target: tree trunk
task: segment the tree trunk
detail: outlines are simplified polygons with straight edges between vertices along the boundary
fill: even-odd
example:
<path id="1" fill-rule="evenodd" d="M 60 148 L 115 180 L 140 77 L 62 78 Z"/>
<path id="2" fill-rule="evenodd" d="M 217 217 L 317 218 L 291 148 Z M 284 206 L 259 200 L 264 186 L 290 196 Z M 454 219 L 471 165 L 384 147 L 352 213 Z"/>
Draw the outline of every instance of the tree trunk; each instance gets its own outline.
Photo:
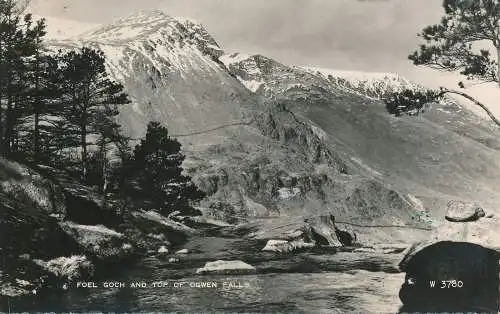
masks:
<path id="1" fill-rule="evenodd" d="M 38 110 L 36 109 L 35 109 L 34 120 L 34 160 L 36 163 L 39 159 L 40 155 L 40 146 L 39 141 L 40 143 L 39 128 L 39 123 L 40 115 Z M 35 108 L 36 108 L 39 107 L 35 105 Z"/>
<path id="2" fill-rule="evenodd" d="M 500 89 L 500 44 L 497 48 L 496 46 L 497 52 L 497 75 L 496 80 L 497 78 L 497 83 L 499 86 Z"/>
<path id="3" fill-rule="evenodd" d="M 11 152 L 12 137 L 13 129 L 13 104 L 12 95 L 11 76 L 9 75 L 7 82 L 7 101 L 5 122 L 5 126 L 6 130 L 5 129 L 4 147 L 6 156 L 9 156 Z"/>
<path id="4" fill-rule="evenodd" d="M 483 104 L 477 100 L 465 93 L 457 91 L 446 89 L 443 88 L 439 94 L 438 97 L 440 97 L 448 93 L 453 94 L 459 95 L 469 100 L 475 104 L 483 109 L 494 123 L 498 126 L 500 126 L 500 122 L 490 110 Z"/>
<path id="5" fill-rule="evenodd" d="M 81 133 L 80 137 L 82 152 L 81 158 L 82 168 L 82 179 L 85 180 L 87 179 L 87 145 L 86 141 L 87 131 L 86 123 L 85 121 L 81 124 L 80 128 Z"/>
<path id="6" fill-rule="evenodd" d="M 106 147 L 106 143 L 104 139 L 101 148 L 101 153 L 102 171 L 103 181 L 102 192 L 105 196 L 108 187 L 108 183 L 107 164 Z"/>
<path id="7" fill-rule="evenodd" d="M 40 86 L 39 77 L 40 73 L 39 68 L 39 60 L 37 55 L 37 60 L 35 66 L 35 99 L 33 104 L 34 114 L 34 158 L 35 162 L 38 161 L 40 154 L 40 145 L 39 124 L 40 112 L 39 108 L 40 104 Z"/>
<path id="8" fill-rule="evenodd" d="M 5 60 L 3 56 L 3 48 L 2 41 L 0 38 L 0 155 L 2 152 L 4 137 L 4 123 L 2 102 L 3 96 L 3 92 L 5 77 Z"/>

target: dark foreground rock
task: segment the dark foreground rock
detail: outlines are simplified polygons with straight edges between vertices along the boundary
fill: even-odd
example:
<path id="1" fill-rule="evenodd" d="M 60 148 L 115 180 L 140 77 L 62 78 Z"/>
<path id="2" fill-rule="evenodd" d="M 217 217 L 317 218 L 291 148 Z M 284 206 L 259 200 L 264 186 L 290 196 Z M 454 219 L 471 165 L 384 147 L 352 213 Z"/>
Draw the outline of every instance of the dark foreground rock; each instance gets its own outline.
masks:
<path id="1" fill-rule="evenodd" d="M 416 245 L 409 249 L 405 257 L 399 265 L 402 271 L 406 272 L 405 282 L 402 286 L 399 295 L 403 305 L 402 312 L 465 312 L 469 311 L 492 312 L 498 313 L 499 305 L 499 267 L 498 263 L 500 256 L 499 252 L 476 244 L 465 242 L 442 241 L 426 246 Z"/>

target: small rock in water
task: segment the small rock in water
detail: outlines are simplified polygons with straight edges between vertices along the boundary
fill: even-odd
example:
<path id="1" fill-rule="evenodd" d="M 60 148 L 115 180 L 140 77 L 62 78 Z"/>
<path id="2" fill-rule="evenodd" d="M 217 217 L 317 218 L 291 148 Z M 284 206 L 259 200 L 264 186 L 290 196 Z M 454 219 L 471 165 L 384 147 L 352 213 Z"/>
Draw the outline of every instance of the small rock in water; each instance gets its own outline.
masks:
<path id="1" fill-rule="evenodd" d="M 124 243 L 122 246 L 122 250 L 127 251 L 129 251 L 133 249 L 133 246 L 132 245 L 128 243 Z"/>
<path id="2" fill-rule="evenodd" d="M 178 251 L 177 250 L 176 254 L 188 254 L 191 252 L 187 249 L 182 249 Z"/>
<path id="3" fill-rule="evenodd" d="M 360 248 L 356 248 L 352 251 L 354 252 L 359 253 L 375 253 L 378 251 L 374 248 L 370 247 L 361 247 Z"/>
<path id="4" fill-rule="evenodd" d="M 307 243 L 302 240 L 287 241 L 285 240 L 269 240 L 266 245 L 263 249 L 262 251 L 267 251 L 283 253 L 287 253 L 295 251 L 300 249 L 311 248 L 315 246 L 314 243 Z"/>
<path id="5" fill-rule="evenodd" d="M 465 222 L 476 221 L 480 218 L 485 216 L 484 210 L 476 203 L 467 202 L 463 201 L 450 201 L 447 205 L 447 212 L 445 217 L 448 221 L 455 222 Z"/>
<path id="6" fill-rule="evenodd" d="M 180 262 L 180 259 L 178 258 L 172 257 L 167 261 L 170 263 L 176 263 Z"/>
<path id="7" fill-rule="evenodd" d="M 169 250 L 164 246 L 162 246 L 158 249 L 158 253 L 163 254 L 168 254 Z"/>
<path id="8" fill-rule="evenodd" d="M 24 260 L 30 260 L 31 256 L 30 258 L 30 254 L 23 254 L 19 256 L 19 259 Z"/>
<path id="9" fill-rule="evenodd" d="M 148 233 L 148 237 L 150 237 L 160 241 L 164 241 L 165 239 L 165 235 L 163 234 L 154 234 L 150 233 L 149 235 Z"/>
<path id="10" fill-rule="evenodd" d="M 262 250 L 263 251 L 272 251 L 274 252 L 281 251 L 284 246 L 286 246 L 289 242 L 285 240 L 269 240 L 266 245 Z"/>
<path id="11" fill-rule="evenodd" d="M 248 264 L 238 260 L 234 261 L 227 261 L 220 260 L 213 262 L 207 262 L 203 268 L 197 269 L 196 274 L 221 274 L 225 275 L 244 274 L 252 274 L 256 272 L 256 268 Z"/>
<path id="12" fill-rule="evenodd" d="M 20 286 L 22 287 L 26 287 L 32 285 L 29 281 L 18 279 L 16 279 L 16 283 Z"/>

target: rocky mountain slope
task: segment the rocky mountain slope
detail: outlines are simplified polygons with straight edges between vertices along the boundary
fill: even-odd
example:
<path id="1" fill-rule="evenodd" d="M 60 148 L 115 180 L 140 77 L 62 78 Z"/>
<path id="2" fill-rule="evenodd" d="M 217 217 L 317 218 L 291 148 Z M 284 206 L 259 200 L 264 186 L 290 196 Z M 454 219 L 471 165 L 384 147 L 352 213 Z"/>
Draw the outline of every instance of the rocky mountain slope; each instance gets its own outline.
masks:
<path id="1" fill-rule="evenodd" d="M 399 187 L 398 192 L 403 190 L 424 199 L 424 205 L 431 208 L 436 200 L 436 209 L 445 207 L 440 205 L 443 199 L 473 199 L 489 205 L 493 210 L 498 206 L 499 194 L 493 188 L 500 174 L 498 161 L 499 131 L 493 124 L 469 111 L 467 106 L 450 99 L 441 104 L 433 104 L 422 117 L 415 118 L 407 117 L 395 118 L 388 115 L 379 99 L 388 93 L 406 88 L 415 90 L 424 88 L 395 75 L 390 74 L 346 72 L 320 69 L 289 67 L 262 56 L 241 56 L 236 54 L 221 57 L 229 70 L 248 86 L 249 81 L 260 82 L 260 87 L 255 92 L 282 102 L 303 119 L 313 125 L 326 142 L 344 152 L 361 168 L 371 169 L 373 174 L 387 183 Z"/>
<path id="2" fill-rule="evenodd" d="M 499 174 L 497 130 L 453 104 L 436 105 L 423 117 L 415 119 L 390 117 L 378 99 L 390 90 L 406 87 L 421 88 L 395 75 L 376 75 L 349 73 L 286 66 L 266 57 L 226 54 L 200 23 L 188 20 L 171 18 L 159 11 L 140 13 L 70 39 L 46 42 L 52 48 L 74 48 L 83 45 L 101 48 L 107 56 L 108 68 L 113 77 L 124 85 L 133 102 L 122 110 L 119 119 L 126 134 L 136 139 L 144 136 L 147 121 L 155 120 L 167 125 L 172 135 L 180 140 L 188 157 L 183 167 L 209 196 L 200 207 L 207 214 L 233 222 L 250 217 L 293 216 L 333 213 L 340 221 L 386 226 L 403 225 L 428 228 L 433 216 L 449 198 L 484 200 L 486 206 L 494 206 L 500 198 L 492 187 Z M 360 233 L 377 234 L 377 241 L 407 240 L 409 232 L 402 228 L 354 228 Z"/>

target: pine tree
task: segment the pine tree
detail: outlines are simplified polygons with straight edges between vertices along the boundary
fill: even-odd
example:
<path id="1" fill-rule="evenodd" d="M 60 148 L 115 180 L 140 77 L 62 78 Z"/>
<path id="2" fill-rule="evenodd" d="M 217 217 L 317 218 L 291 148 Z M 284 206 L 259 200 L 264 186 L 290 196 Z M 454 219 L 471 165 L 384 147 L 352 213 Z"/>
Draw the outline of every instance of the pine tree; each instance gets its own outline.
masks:
<path id="1" fill-rule="evenodd" d="M 64 119 L 70 124 L 74 126 L 78 132 L 80 155 L 80 169 L 82 178 L 86 179 L 88 174 L 89 144 L 88 135 L 93 134 L 100 134 L 101 138 L 105 134 L 119 135 L 118 126 L 112 120 L 118 113 L 116 107 L 130 102 L 127 95 L 123 91 L 123 86 L 110 80 L 106 71 L 104 52 L 84 47 L 77 51 L 72 51 L 61 53 L 59 59 L 61 66 L 61 80 L 62 88 L 65 92 L 62 98 L 66 107 L 63 111 Z"/>
<path id="2" fill-rule="evenodd" d="M 1 125 L 0 136 L 0 152 L 6 155 L 10 154 L 12 141 L 13 119 L 13 106 L 14 78 L 14 66 L 17 55 L 14 53 L 17 49 L 20 33 L 20 16 L 15 12 L 16 6 L 15 1 L 9 0 L 0 0 L 0 121 Z"/>
<path id="3" fill-rule="evenodd" d="M 419 36 L 423 38 L 427 43 L 420 46 L 419 50 L 409 55 L 409 59 L 413 61 L 415 65 L 424 65 L 438 70 L 454 72 L 458 71 L 469 79 L 480 80 L 484 82 L 496 82 L 500 85 L 500 0 L 443 0 L 443 6 L 445 13 L 440 24 L 426 27 Z M 475 50 L 475 44 L 480 42 L 489 43 L 495 51 L 498 58 L 496 62 L 488 49 Z"/>
<path id="4" fill-rule="evenodd" d="M 204 193 L 199 190 L 191 181 L 191 178 L 182 174 L 183 170 L 181 166 L 185 158 L 181 151 L 181 144 L 176 140 L 169 137 L 167 128 L 163 127 L 157 122 L 152 122 L 148 125 L 146 137 L 135 149 L 133 158 L 131 175 L 136 178 L 136 191 L 139 197 L 147 201 L 150 207 L 159 211 L 164 214 L 168 214 L 174 211 L 189 212 L 193 212 L 189 202 L 197 201 L 204 197 Z"/>
<path id="5" fill-rule="evenodd" d="M 20 147 L 22 141 L 20 133 L 24 131 L 23 118 L 31 112 L 26 106 L 31 93 L 27 90 L 37 90 L 36 81 L 30 81 L 29 68 L 29 59 L 38 57 L 45 30 L 44 20 L 34 22 L 30 13 L 22 18 L 14 0 L 0 0 L 0 142 L 1 152 L 6 155 L 14 155 L 19 153 Z"/>

